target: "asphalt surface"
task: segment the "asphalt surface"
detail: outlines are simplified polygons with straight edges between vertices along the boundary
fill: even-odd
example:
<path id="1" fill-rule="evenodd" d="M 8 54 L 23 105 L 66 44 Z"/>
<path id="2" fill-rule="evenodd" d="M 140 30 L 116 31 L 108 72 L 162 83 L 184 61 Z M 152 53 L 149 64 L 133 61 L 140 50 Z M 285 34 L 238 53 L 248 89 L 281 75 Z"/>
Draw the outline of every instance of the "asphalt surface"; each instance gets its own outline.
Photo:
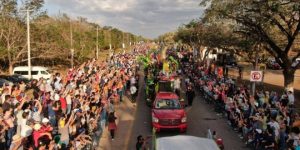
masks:
<path id="1" fill-rule="evenodd" d="M 136 139 L 138 135 L 148 136 L 152 136 L 151 115 L 151 108 L 146 105 L 145 100 L 144 84 L 143 80 L 140 80 L 139 94 L 137 98 L 137 102 L 134 106 L 126 97 L 124 102 L 116 106 L 116 110 L 118 119 L 118 130 L 116 131 L 116 135 L 115 140 L 111 140 L 107 132 L 104 133 L 100 141 L 100 145 L 98 149 L 109 150 L 135 150 Z M 223 139 L 226 150 L 244 150 L 248 149 L 244 143 L 239 137 L 237 133 L 233 131 L 227 123 L 227 120 L 223 117 L 216 114 L 212 105 L 206 103 L 199 95 L 199 93 L 197 93 L 192 106 L 185 108 L 187 112 L 187 118 L 188 127 L 186 133 L 179 133 L 179 131 L 164 131 L 155 135 L 158 137 L 162 137 L 180 135 L 190 135 L 200 137 L 206 137 L 207 129 L 209 128 L 213 131 L 217 131 L 217 135 Z M 183 96 L 185 91 L 181 91 Z M 151 142 L 148 144 L 151 145 Z"/>

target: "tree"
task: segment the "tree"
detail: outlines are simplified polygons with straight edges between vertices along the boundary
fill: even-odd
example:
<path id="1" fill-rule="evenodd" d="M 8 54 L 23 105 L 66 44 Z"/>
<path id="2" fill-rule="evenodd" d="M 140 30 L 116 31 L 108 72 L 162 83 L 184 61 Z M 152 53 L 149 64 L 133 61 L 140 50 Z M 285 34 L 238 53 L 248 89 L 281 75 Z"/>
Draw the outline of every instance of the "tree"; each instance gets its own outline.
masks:
<path id="1" fill-rule="evenodd" d="M 235 32 L 252 40 L 258 43 L 273 56 L 283 69 L 284 83 L 285 88 L 293 89 L 294 75 L 296 68 L 300 65 L 296 63 L 296 58 L 300 57 L 300 51 L 294 51 L 296 40 L 299 39 L 300 21 L 300 5 L 299 1 L 293 0 L 284 0 L 280 1 L 268 0 L 242 0 L 244 1 L 236 0 L 203 0 L 201 5 L 210 4 L 207 9 L 204 18 L 219 21 L 221 20 L 230 21 L 235 25 L 233 29 Z"/>
<path id="2" fill-rule="evenodd" d="M 73 41 L 73 47 L 75 51 L 74 60 L 76 64 L 91 58 L 95 56 L 97 36 L 97 25 L 99 28 L 99 44 L 101 49 L 108 49 L 111 42 L 116 48 L 122 47 L 123 39 L 129 44 L 130 39 L 136 39 L 139 37 L 130 33 L 125 33 L 118 29 L 110 27 L 100 27 L 97 23 L 88 22 L 88 18 L 79 17 L 75 19 L 70 18 L 67 14 L 60 14 L 55 17 L 49 17 L 44 9 L 43 11 L 44 0 L 25 0 L 21 1 L 15 0 L 0 0 L 0 55 L 1 69 L 5 69 L 9 68 L 9 72 L 12 73 L 12 70 L 15 65 L 26 65 L 27 58 L 26 25 L 26 12 L 17 10 L 24 10 L 29 9 L 33 11 L 30 13 L 31 53 L 32 57 L 31 58 L 33 65 L 47 65 L 60 64 L 69 65 L 71 58 L 71 43 L 70 28 L 72 25 Z M 122 38 L 124 33 L 128 37 Z"/>
<path id="3" fill-rule="evenodd" d="M 18 5 L 17 0 L 4 0 L 0 2 L 0 11 L 1 15 L 0 22 L 0 42 L 4 49 L 1 50 L 6 50 L 5 60 L 6 59 L 7 59 L 9 63 L 9 72 L 12 73 L 12 69 L 14 65 L 15 64 L 21 62 L 27 61 L 27 59 L 21 59 L 22 55 L 26 54 L 26 47 L 25 42 L 26 38 L 25 36 L 26 30 L 24 20 L 22 19 L 22 15 L 17 11 Z M 21 8 L 30 8 L 33 12 L 37 12 L 40 10 L 42 3 L 43 5 L 43 0 L 27 0 L 22 4 Z"/>

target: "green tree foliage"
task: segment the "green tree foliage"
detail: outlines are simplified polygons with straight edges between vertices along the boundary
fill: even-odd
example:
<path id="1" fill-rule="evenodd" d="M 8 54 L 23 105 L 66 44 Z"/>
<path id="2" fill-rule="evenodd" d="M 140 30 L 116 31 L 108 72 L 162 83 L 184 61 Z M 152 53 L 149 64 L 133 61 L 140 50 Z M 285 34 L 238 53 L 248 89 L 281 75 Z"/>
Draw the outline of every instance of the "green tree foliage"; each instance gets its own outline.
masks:
<path id="1" fill-rule="evenodd" d="M 242 0 L 244 1 L 236 0 L 204 0 L 201 4 L 203 5 L 208 4 L 204 19 L 217 22 L 223 21 L 230 22 L 235 26 L 231 29 L 239 35 L 247 39 L 259 44 L 262 48 L 267 50 L 277 61 L 283 69 L 284 79 L 285 80 L 284 84 L 286 88 L 293 87 L 294 73 L 298 65 L 295 60 L 300 56 L 300 51 L 296 49 L 297 45 L 296 44 L 299 39 L 300 21 L 300 5 L 299 1 L 293 0 L 282 0 L 278 1 L 272 0 Z"/>
<path id="2" fill-rule="evenodd" d="M 4 65 L 0 66 L 5 68 L 8 67 L 11 73 L 14 65 L 26 65 L 27 57 L 27 44 L 26 37 L 27 33 L 26 22 L 26 12 L 21 10 L 31 9 L 30 15 L 31 51 L 32 60 L 32 64 L 35 65 L 66 64 L 70 64 L 71 58 L 71 53 L 70 49 L 73 48 L 75 53 L 74 56 L 77 63 L 84 61 L 87 59 L 95 57 L 97 43 L 101 51 L 109 49 L 109 45 L 112 44 L 113 48 L 116 49 L 121 48 L 123 41 L 128 48 L 130 42 L 136 42 L 137 39 L 144 39 L 130 33 L 126 33 L 116 28 L 105 26 L 101 28 L 98 24 L 89 22 L 87 18 L 79 17 L 75 19 L 71 19 L 67 14 L 60 14 L 55 17 L 49 17 L 44 9 L 43 11 L 44 0 L 25 0 L 20 2 L 16 0 L 1 0 L 0 3 L 0 55 L 1 53 L 0 62 Z M 73 45 L 71 48 L 71 31 L 73 36 Z M 97 42 L 97 25 L 98 29 L 98 43 Z"/>
<path id="3" fill-rule="evenodd" d="M 300 27 L 300 5 L 299 1 L 293 0 L 201 0 L 203 1 L 199 4 L 207 9 L 201 19 L 197 20 L 193 20 L 189 23 L 179 28 L 176 34 L 176 40 L 194 46 L 196 45 L 208 47 L 209 49 L 216 48 L 220 48 L 224 50 L 229 51 L 242 56 L 253 63 L 256 57 L 262 58 L 266 55 L 265 50 L 270 55 L 275 58 L 283 69 L 284 81 L 284 85 L 287 89 L 293 87 L 295 69 L 300 65 L 296 60 L 300 55 L 300 51 L 299 47 L 300 39 L 299 33 Z"/>

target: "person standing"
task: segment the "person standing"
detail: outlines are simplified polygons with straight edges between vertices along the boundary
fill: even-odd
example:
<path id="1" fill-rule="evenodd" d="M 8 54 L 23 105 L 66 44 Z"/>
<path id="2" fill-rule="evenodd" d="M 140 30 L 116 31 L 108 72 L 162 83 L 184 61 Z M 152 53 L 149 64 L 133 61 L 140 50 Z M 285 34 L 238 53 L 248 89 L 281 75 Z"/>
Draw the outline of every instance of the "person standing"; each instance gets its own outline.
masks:
<path id="1" fill-rule="evenodd" d="M 191 106 L 195 95 L 195 93 L 193 89 L 191 84 L 189 84 L 187 88 L 186 95 L 188 101 L 188 105 Z"/>
<path id="2" fill-rule="evenodd" d="M 209 139 L 213 139 L 213 136 L 211 131 L 210 128 L 208 128 L 207 133 L 207 138 Z"/>
<path id="3" fill-rule="evenodd" d="M 288 99 L 289 103 L 288 101 L 289 106 L 293 107 L 294 106 L 295 98 L 293 93 L 290 89 L 290 91 L 288 91 L 287 95 L 288 97 Z"/>
<path id="4" fill-rule="evenodd" d="M 174 86 L 175 92 L 180 98 L 180 88 L 181 82 L 179 77 L 176 77 L 175 81 L 174 82 Z"/>
<path id="5" fill-rule="evenodd" d="M 136 150 L 146 150 L 147 148 L 147 143 L 150 138 L 151 140 L 151 136 L 147 136 L 145 140 L 144 137 L 141 135 L 140 135 L 137 137 Z"/>
<path id="6" fill-rule="evenodd" d="M 136 101 L 136 97 L 137 93 L 136 95 L 137 91 L 137 87 L 136 89 L 135 85 L 131 85 L 130 90 L 132 103 L 135 103 Z"/>
<path id="7" fill-rule="evenodd" d="M 115 122 L 117 118 L 118 117 L 116 117 L 114 112 L 110 112 L 108 116 L 108 129 L 110 132 L 110 133 L 112 140 L 114 140 L 115 134 L 115 130 L 117 129 L 116 122 Z"/>

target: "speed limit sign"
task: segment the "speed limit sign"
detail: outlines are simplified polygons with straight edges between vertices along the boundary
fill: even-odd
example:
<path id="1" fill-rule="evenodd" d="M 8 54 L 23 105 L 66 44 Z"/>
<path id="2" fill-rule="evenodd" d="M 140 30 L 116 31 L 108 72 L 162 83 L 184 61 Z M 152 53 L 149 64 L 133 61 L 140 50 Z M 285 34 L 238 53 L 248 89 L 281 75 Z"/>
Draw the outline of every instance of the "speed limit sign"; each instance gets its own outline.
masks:
<path id="1" fill-rule="evenodd" d="M 261 82 L 263 77 L 262 71 L 251 71 L 250 77 L 250 81 L 255 82 Z"/>

